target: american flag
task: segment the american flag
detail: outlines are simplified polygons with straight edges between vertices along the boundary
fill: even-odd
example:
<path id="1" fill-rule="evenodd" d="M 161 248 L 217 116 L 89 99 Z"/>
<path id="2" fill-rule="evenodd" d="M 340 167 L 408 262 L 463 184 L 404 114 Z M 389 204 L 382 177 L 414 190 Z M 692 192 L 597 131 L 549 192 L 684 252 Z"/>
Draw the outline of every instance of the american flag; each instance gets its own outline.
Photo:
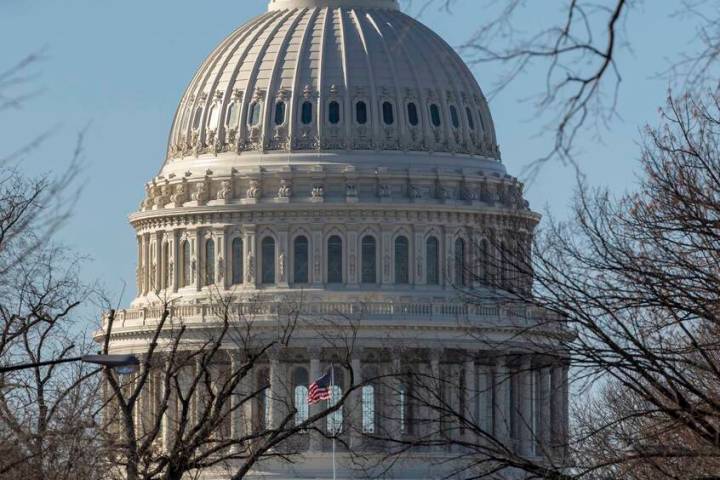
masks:
<path id="1" fill-rule="evenodd" d="M 308 393 L 308 403 L 312 405 L 321 401 L 331 399 L 331 393 L 330 389 L 332 378 L 332 368 L 327 373 L 318 379 L 309 386 Z"/>

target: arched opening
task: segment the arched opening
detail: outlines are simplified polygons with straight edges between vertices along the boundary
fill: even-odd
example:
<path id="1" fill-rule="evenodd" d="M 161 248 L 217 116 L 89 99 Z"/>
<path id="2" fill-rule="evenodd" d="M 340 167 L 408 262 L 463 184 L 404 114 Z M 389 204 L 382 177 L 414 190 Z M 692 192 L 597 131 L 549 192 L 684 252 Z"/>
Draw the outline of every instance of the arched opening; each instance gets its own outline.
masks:
<path id="1" fill-rule="evenodd" d="M 297 284 L 309 283 L 309 271 L 308 267 L 309 261 L 309 243 L 307 237 L 303 236 L 299 236 L 294 240 L 293 257 L 293 264 L 294 270 L 293 281 Z"/>
<path id="2" fill-rule="evenodd" d="M 419 123 L 419 117 L 418 113 L 417 106 L 413 101 L 407 105 L 408 120 L 411 126 L 417 126 Z"/>
<path id="3" fill-rule="evenodd" d="M 362 433 L 369 434 L 375 433 L 375 423 L 376 425 L 375 416 L 376 416 L 375 409 L 376 398 L 375 397 L 375 387 L 372 385 L 365 385 L 362 389 Z"/>
<path id="4" fill-rule="evenodd" d="M 430 109 L 431 121 L 433 125 L 433 126 L 437 128 L 441 126 L 442 122 L 441 119 L 440 110 L 437 104 L 431 104 Z"/>
<path id="5" fill-rule="evenodd" d="M 235 238 L 232 242 L 232 281 L 233 285 L 243 284 L 244 280 L 244 267 L 243 244 L 243 240 L 239 238 Z"/>
<path id="6" fill-rule="evenodd" d="M 260 102 L 252 102 L 249 107 L 247 119 L 248 126 L 255 126 L 259 124 L 261 115 L 262 105 Z"/>
<path id="7" fill-rule="evenodd" d="M 361 273 L 361 283 L 366 284 L 373 284 L 377 283 L 377 252 L 376 239 L 372 236 L 368 235 L 363 238 L 361 244 L 361 260 L 362 264 Z"/>
<path id="8" fill-rule="evenodd" d="M 339 236 L 335 235 L 328 238 L 327 249 L 327 283 L 342 283 L 343 279 L 343 275 L 342 268 L 343 264 L 342 257 L 342 240 Z"/>
<path id="9" fill-rule="evenodd" d="M 313 119 L 313 107 L 312 102 L 306 101 L 302 103 L 301 112 L 301 121 L 304 125 L 308 125 L 312 123 Z"/>
<path id="10" fill-rule="evenodd" d="M 394 265 L 395 275 L 395 284 L 409 284 L 409 241 L 407 237 L 403 236 L 398 236 L 395 241 L 395 261 Z"/>
<path id="11" fill-rule="evenodd" d="M 453 128 L 457 129 L 460 125 L 459 116 L 457 109 L 454 105 L 451 105 L 450 108 L 451 120 Z"/>
<path id="12" fill-rule="evenodd" d="M 365 125 L 368 120 L 368 116 L 367 105 L 364 101 L 360 101 L 356 103 L 356 122 L 360 125 Z"/>
<path id="13" fill-rule="evenodd" d="M 439 255 L 439 240 L 435 237 L 428 237 L 426 244 L 426 283 L 430 285 L 438 285 L 440 280 Z"/>
<path id="14" fill-rule="evenodd" d="M 465 273 L 466 264 L 465 255 L 466 257 L 465 248 L 465 243 L 463 239 L 459 238 L 455 242 L 455 285 L 461 287 L 465 286 L 466 271 Z"/>
<path id="15" fill-rule="evenodd" d="M 186 287 L 190 286 L 191 282 L 191 253 L 190 242 L 187 240 L 183 240 L 181 248 L 181 265 L 182 269 L 181 276 L 181 286 Z"/>
<path id="16" fill-rule="evenodd" d="M 294 369 L 292 376 L 294 399 L 294 406 L 297 411 L 295 417 L 295 423 L 298 425 L 306 421 L 309 417 L 308 392 L 308 382 L 309 376 L 307 370 L 301 366 Z"/>
<path id="17" fill-rule="evenodd" d="M 261 268 L 261 280 L 262 284 L 275 284 L 275 240 L 271 237 L 266 237 L 262 240 L 261 247 L 261 259 L 262 263 Z"/>
<path id="18" fill-rule="evenodd" d="M 213 239 L 208 239 L 205 244 L 205 285 L 209 286 L 215 284 L 215 243 Z"/>
<path id="19" fill-rule="evenodd" d="M 336 101 L 331 101 L 328 106 L 328 119 L 331 124 L 338 124 L 340 121 L 340 104 Z"/>
<path id="20" fill-rule="evenodd" d="M 394 108 L 392 103 L 385 101 L 382 106 L 383 116 L 383 122 L 388 126 L 394 124 Z"/>
<path id="21" fill-rule="evenodd" d="M 473 116 L 472 111 L 469 107 L 466 107 L 466 113 L 468 125 L 471 131 L 475 129 L 475 124 Z"/>
<path id="22" fill-rule="evenodd" d="M 285 121 L 286 104 L 282 101 L 278 101 L 275 106 L 275 110 L 274 121 L 275 125 L 278 126 L 282 125 Z"/>

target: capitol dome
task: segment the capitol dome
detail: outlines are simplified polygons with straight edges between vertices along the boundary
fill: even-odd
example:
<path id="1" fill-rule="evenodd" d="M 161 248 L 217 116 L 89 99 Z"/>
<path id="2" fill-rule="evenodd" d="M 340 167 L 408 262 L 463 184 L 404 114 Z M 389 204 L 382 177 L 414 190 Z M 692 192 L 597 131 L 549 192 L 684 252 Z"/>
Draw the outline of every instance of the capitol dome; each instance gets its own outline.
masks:
<path id="1" fill-rule="evenodd" d="M 189 326 L 187 350 L 219 328 L 213 314 L 218 297 L 239 312 L 252 300 L 253 332 L 260 336 L 274 333 L 282 307 L 301 300 L 301 315 L 290 345 L 266 357 L 253 385 L 267 384 L 273 399 L 290 390 L 297 397 L 336 357 L 337 351 L 318 330 L 318 322 L 330 318 L 337 326 L 352 319 L 357 332 L 352 371 L 357 382 L 405 366 L 459 380 L 442 394 L 465 408 L 491 433 L 522 455 L 542 457 L 538 442 L 559 443 L 567 429 L 567 364 L 537 351 L 537 345 L 554 346 L 553 336 L 542 330 L 543 314 L 527 306 L 507 303 L 508 291 L 530 293 L 532 278 L 513 271 L 511 265 L 526 261 L 539 215 L 529 209 L 521 184 L 501 163 L 490 109 L 476 79 L 457 53 L 435 33 L 401 11 L 396 0 L 270 0 L 268 11 L 231 33 L 203 62 L 181 99 L 171 127 L 167 155 L 158 174 L 145 185 L 146 195 L 130 220 L 137 237 L 137 294 L 130 308 L 118 311 L 109 343 L 113 352 L 143 354 L 168 302 L 172 317 Z M 362 432 L 397 425 L 378 398 L 365 394 L 348 405 L 342 422 L 344 444 L 363 449 L 367 444 Z M 328 438 L 312 435 L 302 445 L 305 461 L 263 464 L 256 478 L 321 478 L 329 470 Z M 393 466 L 387 478 L 442 478 L 449 451 L 440 449 L 416 453 Z M 257 422 L 277 426 L 282 412 L 256 400 L 250 408 L 231 413 L 229 435 L 240 435 Z M 427 426 L 403 410 L 403 435 L 420 435 Z M 343 478 L 356 478 L 349 452 L 339 452 Z M 227 345 L 222 352 L 235 360 L 238 346 Z M 171 448 L 172 434 L 163 433 L 164 448 Z M 467 291 L 483 301 L 464 302 Z"/>

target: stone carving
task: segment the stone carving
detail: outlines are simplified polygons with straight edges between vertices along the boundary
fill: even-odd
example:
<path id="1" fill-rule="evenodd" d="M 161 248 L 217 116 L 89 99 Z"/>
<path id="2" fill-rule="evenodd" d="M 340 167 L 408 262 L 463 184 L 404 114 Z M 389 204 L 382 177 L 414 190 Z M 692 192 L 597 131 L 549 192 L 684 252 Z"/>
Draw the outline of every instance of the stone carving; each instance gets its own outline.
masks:
<path id="1" fill-rule="evenodd" d="M 184 178 L 182 182 L 175 187 L 175 193 L 171 197 L 172 204 L 176 207 L 181 207 L 187 200 L 187 182 Z"/>
<path id="2" fill-rule="evenodd" d="M 157 195 L 154 200 L 154 206 L 158 208 L 163 208 L 169 202 L 170 198 L 170 186 L 166 183 L 160 187 L 156 192 Z M 157 193 L 159 189 L 159 195 Z"/>
<path id="3" fill-rule="evenodd" d="M 143 290 L 142 269 L 142 265 L 140 262 L 136 268 L 136 285 L 138 293 L 138 294 L 142 294 Z"/>
<path id="4" fill-rule="evenodd" d="M 247 272 L 246 277 L 248 283 L 254 283 L 255 275 L 255 270 L 254 257 L 250 251 L 249 251 L 246 258 Z"/>
<path id="5" fill-rule="evenodd" d="M 389 184 L 380 184 L 378 187 L 378 196 L 382 198 L 389 198 L 391 195 L 391 188 Z"/>
<path id="6" fill-rule="evenodd" d="M 390 258 L 389 254 L 385 254 L 383 265 L 384 269 L 384 273 L 385 277 L 389 277 L 390 273 Z"/>
<path id="7" fill-rule="evenodd" d="M 325 195 L 324 188 L 323 186 L 314 186 L 311 193 L 312 198 L 317 200 L 322 199 L 323 199 Z"/>
<path id="8" fill-rule="evenodd" d="M 226 180 L 221 183 L 221 187 L 217 195 L 217 200 L 224 200 L 228 201 L 232 200 L 233 196 L 233 184 L 230 180 Z"/>
<path id="9" fill-rule="evenodd" d="M 418 187 L 414 185 L 411 184 L 409 187 L 409 197 L 412 199 L 421 199 L 423 195 L 422 190 Z"/>
<path id="10" fill-rule="evenodd" d="M 249 186 L 246 192 L 247 198 L 252 199 L 260 199 L 262 194 L 259 182 L 256 180 L 252 180 L 249 182 Z"/>
<path id="11" fill-rule="evenodd" d="M 473 201 L 477 201 L 479 197 L 476 191 L 471 189 L 467 186 L 462 189 L 462 197 L 464 200 Z"/>
<path id="12" fill-rule="evenodd" d="M 416 271 L 418 276 L 420 278 L 421 278 L 423 274 L 423 266 L 424 260 L 422 256 L 418 254 L 417 259 Z"/>
<path id="13" fill-rule="evenodd" d="M 354 280 L 355 276 L 356 262 L 356 257 L 354 253 L 350 255 L 349 262 L 349 274 L 350 278 Z"/>
<path id="14" fill-rule="evenodd" d="M 280 252 L 279 256 L 278 257 L 278 262 L 279 278 L 280 282 L 284 282 L 285 280 L 285 256 L 284 252 Z"/>
<path id="15" fill-rule="evenodd" d="M 191 262 L 191 283 L 195 283 L 196 282 L 197 264 L 196 260 L 194 257 Z"/>
<path id="16" fill-rule="evenodd" d="M 224 268 L 224 261 L 221 255 L 218 260 L 217 279 L 218 283 L 222 283 L 223 282 L 225 266 Z"/>
<path id="17" fill-rule="evenodd" d="M 450 200 L 452 197 L 452 191 L 442 185 L 438 187 L 438 198 L 442 200 Z"/>
<path id="18" fill-rule="evenodd" d="M 174 283 L 174 263 L 171 259 L 169 262 L 168 269 L 168 278 L 167 283 L 168 281 L 168 287 L 170 287 L 175 284 Z"/>
<path id="19" fill-rule="evenodd" d="M 320 278 L 320 266 L 321 268 L 320 261 L 320 254 L 319 250 L 315 250 L 314 255 L 314 269 L 315 279 Z"/>
<path id="20" fill-rule="evenodd" d="M 292 191 L 291 186 L 289 182 L 283 179 L 282 179 L 280 183 L 280 186 L 278 190 L 277 197 L 278 198 L 288 198 L 292 195 Z"/>
<path id="21" fill-rule="evenodd" d="M 203 181 L 197 184 L 196 189 L 192 196 L 193 200 L 197 201 L 198 205 L 205 205 L 208 200 L 209 195 L 207 183 Z"/>
<path id="22" fill-rule="evenodd" d="M 352 183 L 348 183 L 347 185 L 346 183 L 346 196 L 349 197 L 357 197 L 358 195 L 357 188 L 356 184 Z"/>

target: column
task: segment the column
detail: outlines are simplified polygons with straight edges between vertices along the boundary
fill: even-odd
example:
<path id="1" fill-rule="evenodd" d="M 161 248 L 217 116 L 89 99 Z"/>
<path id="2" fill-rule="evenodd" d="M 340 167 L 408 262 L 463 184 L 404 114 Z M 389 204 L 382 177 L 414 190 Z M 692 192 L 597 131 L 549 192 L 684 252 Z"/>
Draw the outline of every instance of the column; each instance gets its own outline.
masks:
<path id="1" fill-rule="evenodd" d="M 431 405 L 429 406 L 433 407 L 434 399 L 435 397 L 442 398 L 441 383 L 441 373 L 440 360 L 442 353 L 441 349 L 431 350 L 431 380 L 430 384 L 435 391 L 427 393 L 427 397 Z M 431 408 L 430 413 L 430 425 L 432 436 L 435 440 L 441 440 L 444 429 L 442 423 L 442 412 L 436 408 Z"/>
<path id="2" fill-rule="evenodd" d="M 157 293 L 163 289 L 163 272 L 165 271 L 164 258 L 162 250 L 163 242 L 163 236 L 162 232 L 156 232 L 155 235 L 154 249 L 153 247 L 155 261 L 153 266 L 155 270 L 151 273 L 155 279 L 154 283 L 155 287 L 154 292 Z"/>
<path id="3" fill-rule="evenodd" d="M 276 272 L 277 286 L 287 288 L 289 287 L 289 250 L 289 233 L 288 235 L 289 225 L 278 225 L 276 228 L 278 238 L 277 251 Z"/>
<path id="4" fill-rule="evenodd" d="M 472 425 L 477 425 L 479 418 L 477 414 L 477 400 L 478 392 L 476 384 L 476 371 L 474 358 L 467 358 L 464 363 L 464 380 L 465 388 L 463 393 L 464 397 L 464 410 L 463 414 L 466 421 L 466 426 L 462 429 L 466 441 L 473 442 L 478 439 L 472 429 Z M 474 351 L 470 354 L 474 355 Z"/>
<path id="5" fill-rule="evenodd" d="M 237 387 L 232 391 L 230 401 L 230 439 L 237 440 L 244 435 L 243 424 L 243 410 L 242 406 L 243 396 L 243 382 L 244 378 L 240 378 L 238 382 Z M 230 352 L 230 378 L 238 376 L 244 363 L 238 350 L 234 350 Z M 236 452 L 240 449 L 238 444 L 232 446 L 232 450 Z"/>
<path id="6" fill-rule="evenodd" d="M 363 419 L 362 388 L 358 388 L 349 399 L 350 425 L 351 423 L 350 440 L 350 447 L 354 450 L 362 446 Z M 363 381 L 361 360 L 362 350 L 358 351 L 357 350 L 352 352 L 351 364 L 354 382 L 354 386 L 361 385 Z"/>
<path id="7" fill-rule="evenodd" d="M 282 380 L 282 376 L 279 350 L 274 350 L 268 354 L 270 361 L 270 377 L 269 406 L 270 424 L 271 428 L 275 429 L 279 428 L 284 417 L 286 395 L 284 391 L 285 389 Z"/>
<path id="8" fill-rule="evenodd" d="M 379 266 L 380 267 L 381 283 L 387 285 L 392 284 L 392 233 L 387 227 L 382 229 L 381 238 L 381 243 L 379 246 L 381 250 L 381 258 Z"/>
<path id="9" fill-rule="evenodd" d="M 310 271 L 310 280 L 315 288 L 322 287 L 324 281 L 323 278 L 323 261 L 322 263 L 323 255 L 323 241 L 322 232 L 319 225 L 312 225 L 312 241 L 311 245 L 312 249 L 310 253 L 311 264 Z"/>
<path id="10" fill-rule="evenodd" d="M 250 288 L 256 288 L 259 284 L 257 268 L 258 268 L 256 241 L 256 225 L 243 225 L 243 230 L 244 234 L 243 243 L 244 255 L 245 285 Z"/>
<path id="11" fill-rule="evenodd" d="M 202 286 L 201 263 L 200 258 L 201 258 L 202 242 L 201 234 L 199 230 L 187 233 L 191 243 L 191 281 L 195 286 L 196 290 L 199 292 Z"/>
<path id="12" fill-rule="evenodd" d="M 425 235 L 424 228 L 414 226 L 414 243 L 415 253 L 413 257 L 414 259 L 414 268 L 411 263 L 411 270 L 414 270 L 413 284 L 418 285 L 425 285 L 427 282 L 427 275 L 426 268 L 427 262 L 425 259 L 427 253 L 424 238 Z"/>
<path id="13" fill-rule="evenodd" d="M 539 370 L 537 374 L 538 396 L 536 417 L 538 420 L 539 432 L 537 432 L 539 439 L 539 444 L 540 448 L 536 450 L 536 455 L 550 456 L 550 447 L 552 443 L 551 436 L 551 422 L 552 414 L 551 410 L 552 406 L 551 400 L 552 384 L 551 386 L 552 374 L 552 370 L 550 366 L 544 365 Z"/>
<path id="14" fill-rule="evenodd" d="M 445 235 L 443 255 L 445 267 L 444 275 L 445 279 L 444 284 L 445 288 L 453 288 L 455 280 L 455 272 L 454 237 L 452 233 L 446 233 Z"/>
<path id="15" fill-rule="evenodd" d="M 169 250 L 169 258 L 170 264 L 169 268 L 170 282 L 170 287 L 173 292 L 177 293 L 180 284 L 179 277 L 179 272 L 181 271 L 181 267 L 179 263 L 180 255 L 178 254 L 179 242 L 179 230 L 173 230 L 169 235 L 169 242 L 168 246 Z"/>
<path id="16" fill-rule="evenodd" d="M 172 367 L 168 360 L 164 366 L 164 370 L 158 377 L 161 384 L 161 400 L 167 398 L 167 407 L 163 414 L 161 431 L 162 439 L 162 446 L 165 451 L 170 451 L 173 447 L 175 435 L 177 408 L 177 395 L 173 387 L 172 381 L 167 383 L 167 387 L 171 391 L 166 393 L 166 386 L 165 377 Z"/>
<path id="17" fill-rule="evenodd" d="M 533 409 L 533 382 L 532 357 L 526 354 L 522 356 L 520 360 L 518 380 L 518 397 L 519 405 L 518 426 L 520 454 L 526 456 L 534 456 L 534 449 L 535 435 Z"/>
<path id="18" fill-rule="evenodd" d="M 493 428 L 496 439 L 507 446 L 510 446 L 510 416 L 511 412 L 510 399 L 510 384 L 511 380 L 507 363 L 505 357 L 498 357 L 496 361 L 494 376 L 494 391 L 493 416 Z"/>
<path id="19" fill-rule="evenodd" d="M 403 379 L 401 375 L 402 363 L 401 350 L 394 348 L 391 351 L 390 378 L 388 382 L 389 386 L 386 405 L 389 410 L 386 417 L 390 420 L 389 433 L 393 438 L 402 439 L 407 431 L 407 421 L 406 414 L 407 408 L 406 404 L 407 400 L 407 395 L 401 396 L 401 392 L 405 392 Z"/>
<path id="20" fill-rule="evenodd" d="M 214 269 L 215 273 L 216 287 L 221 290 L 224 290 L 228 288 L 227 275 L 227 260 L 226 237 L 224 229 L 215 230 L 215 247 L 216 249 Z"/>
<path id="21" fill-rule="evenodd" d="M 478 414 L 478 426 L 488 435 L 492 435 L 493 431 L 493 426 L 492 422 L 493 414 L 493 401 L 492 392 L 493 388 L 491 367 L 487 365 L 481 364 L 477 366 L 477 392 Z"/>
<path id="22" fill-rule="evenodd" d="M 360 272 L 360 256 L 358 250 L 358 232 L 353 229 L 347 231 L 348 270 L 347 271 L 347 282 L 349 286 L 356 286 L 359 284 Z"/>
<path id="23" fill-rule="evenodd" d="M 200 358 L 196 358 L 194 362 L 194 381 L 196 384 L 193 398 L 191 400 L 191 417 L 192 425 L 199 425 L 202 420 L 202 412 L 204 405 L 204 392 L 205 386 L 204 377 L 205 373 L 202 369 L 202 363 Z"/>
<path id="24" fill-rule="evenodd" d="M 309 382 L 311 383 L 318 379 L 321 375 L 320 368 L 320 361 L 321 349 L 317 347 L 307 349 L 310 356 L 310 375 Z M 322 450 L 322 436 L 316 432 L 311 432 L 309 450 L 312 452 L 317 452 Z M 309 405 L 309 412 L 310 418 L 320 412 L 320 404 Z M 322 425 L 316 422 L 316 426 L 320 427 Z"/>

